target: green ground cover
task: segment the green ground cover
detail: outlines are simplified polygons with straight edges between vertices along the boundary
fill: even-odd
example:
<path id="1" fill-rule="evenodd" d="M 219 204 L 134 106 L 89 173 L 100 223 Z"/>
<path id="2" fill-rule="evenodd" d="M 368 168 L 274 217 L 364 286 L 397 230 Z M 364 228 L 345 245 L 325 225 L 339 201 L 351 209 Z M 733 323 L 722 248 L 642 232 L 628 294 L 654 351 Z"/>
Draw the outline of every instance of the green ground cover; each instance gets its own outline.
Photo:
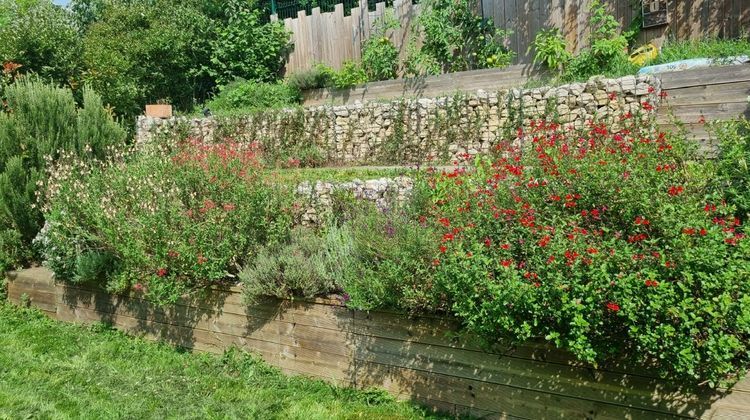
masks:
<path id="1" fill-rule="evenodd" d="M 86 327 L 53 321 L 34 310 L 20 309 L 0 301 L 0 419 L 49 418 L 83 418 L 99 419 L 122 418 L 165 418 L 360 419 L 413 419 L 431 417 L 425 410 L 406 403 L 397 402 L 381 391 L 358 391 L 300 377 L 288 377 L 251 355 L 235 350 L 220 356 L 179 351 L 169 346 L 131 337 L 103 326 Z"/>

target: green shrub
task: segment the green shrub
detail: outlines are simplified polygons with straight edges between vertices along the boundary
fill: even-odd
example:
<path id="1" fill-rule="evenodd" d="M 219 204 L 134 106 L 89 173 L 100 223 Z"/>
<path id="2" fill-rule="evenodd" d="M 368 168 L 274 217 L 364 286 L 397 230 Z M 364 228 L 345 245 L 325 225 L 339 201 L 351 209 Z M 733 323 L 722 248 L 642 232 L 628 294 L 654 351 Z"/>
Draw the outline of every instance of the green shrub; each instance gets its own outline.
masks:
<path id="1" fill-rule="evenodd" d="M 230 141 L 208 145 L 189 140 L 176 145 L 172 150 L 158 146 L 102 163 L 88 163 L 75 159 L 66 159 L 49 172 L 44 209 L 48 225 L 38 242 L 47 264 L 60 280 L 76 282 L 98 282 L 114 293 L 126 293 L 133 289 L 142 291 L 159 304 L 174 302 L 183 294 L 225 281 L 237 274 L 238 269 L 258 247 L 285 238 L 292 218 L 288 201 L 289 193 L 266 184 L 261 177 L 257 153 L 253 145 L 241 145 Z"/>
<path id="2" fill-rule="evenodd" d="M 13 0 L 0 0 L 0 8 L 5 23 L 0 22 L 0 62 L 14 62 L 23 66 L 18 70 L 23 73 L 34 73 L 45 79 L 60 84 L 66 84 L 74 87 L 79 85 L 83 65 L 81 55 L 83 46 L 71 15 L 66 9 L 54 5 L 49 1 L 20 2 Z"/>
<path id="3" fill-rule="evenodd" d="M 345 61 L 340 70 L 331 72 L 331 79 L 334 87 L 338 89 L 345 89 L 366 83 L 369 81 L 366 73 L 361 64 L 351 61 Z"/>
<path id="4" fill-rule="evenodd" d="M 226 84 L 237 78 L 268 82 L 275 81 L 280 76 L 286 57 L 291 50 L 292 45 L 290 41 L 291 35 L 285 28 L 282 22 L 264 22 L 262 18 L 267 11 L 258 7 L 256 2 L 229 2 L 228 6 L 230 10 L 227 24 L 218 28 L 216 38 L 211 45 L 211 54 L 209 72 L 219 85 Z"/>
<path id="5" fill-rule="evenodd" d="M 750 340 L 750 244 L 733 208 L 712 193 L 715 176 L 711 164 L 699 163 L 685 139 L 660 134 L 644 118 L 626 116 L 617 132 L 602 123 L 593 123 L 578 130 L 546 121 L 533 121 L 525 151 L 510 143 L 499 145 L 495 161 L 479 162 L 474 172 L 457 171 L 433 177 L 433 201 L 438 209 L 430 215 L 443 237 L 433 245 L 436 284 L 451 303 L 451 310 L 468 329 L 492 340 L 507 336 L 520 341 L 541 337 L 593 364 L 624 355 L 632 362 L 657 365 L 665 376 L 716 385 L 724 379 L 735 379 L 748 363 Z"/>
<path id="6" fill-rule="evenodd" d="M 387 32 L 398 27 L 398 22 L 390 12 L 375 22 L 373 31 L 363 46 L 362 53 L 362 66 L 366 74 L 369 81 L 376 81 L 393 79 L 398 76 L 399 56 L 399 51 L 387 36 Z"/>
<path id="7" fill-rule="evenodd" d="M 380 307 L 404 309 L 410 311 L 438 310 L 443 306 L 439 295 L 433 291 L 433 277 L 430 263 L 434 250 L 434 242 L 439 239 L 434 230 L 414 219 L 402 209 L 395 209 L 384 212 L 368 206 L 355 213 L 355 217 L 344 224 L 351 233 L 351 240 L 344 236 L 339 240 L 347 248 L 351 248 L 353 253 L 349 264 L 344 265 L 340 278 L 341 286 L 350 299 L 348 305 L 360 309 L 372 309 Z"/>
<path id="8" fill-rule="evenodd" d="M 566 50 L 566 42 L 558 28 L 540 30 L 536 35 L 532 46 L 535 52 L 534 64 L 543 63 L 551 70 L 556 71 L 564 69 L 569 61 L 572 59 L 572 54 Z"/>
<path id="9" fill-rule="evenodd" d="M 107 3 L 96 20 L 89 25 L 83 36 L 84 49 L 83 58 L 86 69 L 83 80 L 102 95 L 105 103 L 110 104 L 118 115 L 131 117 L 142 114 L 144 104 L 164 101 L 172 104 L 179 110 L 191 110 L 196 100 L 203 101 L 215 85 L 215 80 L 206 70 L 211 60 L 213 50 L 212 41 L 217 37 L 212 31 L 222 24 L 211 19 L 189 1 L 177 2 L 166 0 L 146 1 L 112 1 Z"/>
<path id="10" fill-rule="evenodd" d="M 736 207 L 738 215 L 744 220 L 750 220 L 750 121 L 744 119 L 737 121 L 715 123 L 714 128 L 719 141 L 719 155 L 717 161 L 717 194 L 726 199 L 729 204 Z"/>
<path id="11" fill-rule="evenodd" d="M 294 87 L 285 83 L 266 83 L 242 80 L 237 80 L 219 89 L 219 94 L 206 103 L 206 107 L 217 113 L 244 113 L 267 109 L 276 109 L 294 106 L 300 104 L 300 92 Z"/>
<path id="12" fill-rule="evenodd" d="M 327 242 L 313 231 L 307 228 L 297 227 L 291 231 L 289 239 L 285 242 L 270 244 L 260 249 L 250 263 L 240 272 L 239 277 L 243 284 L 243 292 L 249 301 L 254 301 L 261 296 L 273 296 L 287 299 L 297 297 L 309 298 L 335 291 L 337 282 L 335 275 L 337 271 L 336 266 L 342 262 L 331 257 Z"/>
<path id="13" fill-rule="evenodd" d="M 291 86 L 297 89 L 301 92 L 307 90 L 324 88 L 333 86 L 332 77 L 333 70 L 331 68 L 323 64 L 317 64 L 310 69 L 297 72 L 290 75 L 286 78 L 286 83 Z"/>
<path id="14" fill-rule="evenodd" d="M 38 185 L 43 181 L 44 168 L 58 158 L 60 152 L 71 153 L 86 159 L 103 158 L 108 148 L 124 142 L 126 133 L 103 107 L 100 98 L 90 90 L 83 89 L 83 107 L 78 109 L 70 89 L 53 87 L 31 79 L 22 79 L 6 88 L 7 112 L 0 112 L 0 209 L 3 234 L 0 259 L 4 268 L 28 262 L 32 257 L 29 246 L 43 224 L 42 215 L 36 206 Z"/>
<path id="15" fill-rule="evenodd" d="M 422 39 L 421 49 L 412 48 L 406 66 L 408 72 L 412 74 L 432 74 L 508 66 L 514 54 L 503 46 L 508 33 L 495 27 L 491 20 L 485 19 L 475 13 L 476 3 L 466 0 L 429 0 L 421 3 L 421 9 L 418 19 L 418 26 Z"/>

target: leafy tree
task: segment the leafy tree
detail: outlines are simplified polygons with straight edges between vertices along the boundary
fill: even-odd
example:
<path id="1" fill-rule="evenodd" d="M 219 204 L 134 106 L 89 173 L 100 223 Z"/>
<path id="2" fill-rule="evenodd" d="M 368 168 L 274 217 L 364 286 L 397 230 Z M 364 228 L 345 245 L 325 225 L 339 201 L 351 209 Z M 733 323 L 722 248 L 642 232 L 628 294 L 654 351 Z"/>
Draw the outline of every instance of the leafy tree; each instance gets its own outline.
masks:
<path id="1" fill-rule="evenodd" d="M 290 35 L 280 22 L 263 22 L 263 10 L 258 8 L 254 2 L 233 1 L 228 3 L 226 18 L 226 24 L 218 27 L 216 37 L 211 45 L 212 50 L 210 64 L 208 68 L 210 73 L 220 85 L 226 84 L 237 78 L 259 81 L 275 81 L 281 73 L 285 58 L 291 48 Z"/>
<path id="2" fill-rule="evenodd" d="M 210 58 L 210 47 L 215 23 L 191 2 L 176 2 L 168 0 L 157 0 L 153 2 L 139 2 L 113 1 L 104 7 L 100 18 L 89 25 L 84 40 L 84 59 L 87 69 L 84 79 L 97 91 L 102 92 L 105 102 L 111 104 L 119 115 L 132 116 L 141 113 L 143 105 L 161 100 L 169 101 L 179 109 L 191 109 L 195 99 L 203 100 L 215 84 L 203 68 Z"/>
<path id="3" fill-rule="evenodd" d="M 81 60 L 82 44 L 71 15 L 66 9 L 53 5 L 50 1 L 36 0 L 15 1 L 11 0 L 0 0 L 0 62 L 14 62 L 22 65 L 20 71 L 27 73 L 35 73 L 44 78 L 74 87 L 78 85 L 81 69 Z"/>

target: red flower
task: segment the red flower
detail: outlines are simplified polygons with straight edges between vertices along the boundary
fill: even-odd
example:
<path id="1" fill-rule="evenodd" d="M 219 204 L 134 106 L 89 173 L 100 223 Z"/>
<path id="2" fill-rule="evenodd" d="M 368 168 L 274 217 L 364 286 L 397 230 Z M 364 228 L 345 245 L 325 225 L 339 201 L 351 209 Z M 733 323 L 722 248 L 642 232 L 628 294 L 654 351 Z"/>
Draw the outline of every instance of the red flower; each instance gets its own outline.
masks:
<path id="1" fill-rule="evenodd" d="M 707 230 L 705 228 L 701 228 L 699 232 L 699 233 L 701 236 L 705 236 L 707 234 Z"/>
<path id="2" fill-rule="evenodd" d="M 713 204 L 708 203 L 708 204 L 705 205 L 704 210 L 706 212 L 711 212 L 716 211 L 716 206 Z"/>
<path id="3" fill-rule="evenodd" d="M 681 231 L 685 234 L 688 235 L 693 235 L 697 232 L 696 231 L 694 228 L 685 228 Z"/>
<path id="4" fill-rule="evenodd" d="M 706 122 L 706 120 L 704 116 L 702 114 L 697 122 L 700 124 L 705 124 Z"/>
<path id="5" fill-rule="evenodd" d="M 659 94 L 658 96 L 662 99 L 666 98 L 668 95 L 667 91 L 662 90 Z"/>
<path id="6" fill-rule="evenodd" d="M 660 284 L 658 282 L 654 280 L 649 279 L 644 282 L 646 287 L 656 287 Z"/>
<path id="7" fill-rule="evenodd" d="M 546 235 L 540 239 L 538 243 L 539 246 L 542 247 L 546 247 L 549 243 L 551 239 L 552 238 L 548 235 Z"/>
<path id="8" fill-rule="evenodd" d="M 492 242 L 490 238 L 485 238 L 484 243 L 485 246 L 489 248 L 490 247 L 491 247 Z"/>
<path id="9" fill-rule="evenodd" d="M 156 273 L 158 277 L 164 277 L 167 273 L 167 269 L 165 268 L 159 268 Z"/>
<path id="10" fill-rule="evenodd" d="M 612 302 L 608 302 L 606 305 L 606 306 L 609 310 L 613 312 L 617 312 L 620 310 L 620 306 L 616 303 Z"/>
<path id="11" fill-rule="evenodd" d="M 506 267 L 510 267 L 513 263 L 513 261 L 511 260 L 502 260 L 501 263 L 502 266 L 508 268 Z"/>
<path id="12" fill-rule="evenodd" d="M 454 238 L 454 234 L 450 233 L 447 233 L 443 235 L 443 242 L 445 242 L 452 241 Z"/>
<path id="13" fill-rule="evenodd" d="M 434 266 L 438 266 L 440 265 L 440 261 L 439 259 L 435 259 L 432 261 L 432 265 Z"/>
<path id="14" fill-rule="evenodd" d="M 450 227 L 450 221 L 446 218 L 444 217 L 439 219 L 439 223 L 443 225 L 445 227 Z"/>
<path id="15" fill-rule="evenodd" d="M 509 250 L 510 248 L 510 244 L 507 243 L 500 245 L 501 249 L 505 250 Z"/>
<path id="16" fill-rule="evenodd" d="M 640 216 L 637 216 L 634 221 L 635 225 L 649 225 L 650 223 L 650 221 Z"/>
<path id="17" fill-rule="evenodd" d="M 649 102 L 645 101 L 641 104 L 642 106 L 642 108 L 646 111 L 652 111 L 654 108 Z"/>
<path id="18" fill-rule="evenodd" d="M 649 94 L 650 93 L 651 93 L 655 92 L 655 88 L 653 86 L 649 86 L 647 90 Z"/>
<path id="19" fill-rule="evenodd" d="M 680 194 L 684 192 L 684 187 L 682 186 L 671 186 L 667 191 L 669 195 L 674 196 L 680 195 Z"/>
<path id="20" fill-rule="evenodd" d="M 136 291 L 142 291 L 144 290 L 144 286 L 140 283 L 137 283 L 133 285 L 133 289 Z"/>
<path id="21" fill-rule="evenodd" d="M 439 249 L 441 253 L 445 253 L 447 251 L 447 247 L 443 245 L 441 245 Z"/>

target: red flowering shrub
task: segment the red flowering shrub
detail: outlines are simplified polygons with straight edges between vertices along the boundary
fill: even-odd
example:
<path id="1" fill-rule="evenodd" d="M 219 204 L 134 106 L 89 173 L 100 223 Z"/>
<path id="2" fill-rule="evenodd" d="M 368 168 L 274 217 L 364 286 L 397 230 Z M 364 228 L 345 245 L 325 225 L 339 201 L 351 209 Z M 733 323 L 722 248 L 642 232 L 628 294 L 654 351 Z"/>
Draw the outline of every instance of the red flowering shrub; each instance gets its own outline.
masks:
<path id="1" fill-rule="evenodd" d="M 48 265 L 60 279 L 76 282 L 102 282 L 112 292 L 141 291 L 160 303 L 173 302 L 183 294 L 226 279 L 234 275 L 252 250 L 287 233 L 291 220 L 289 197 L 263 181 L 256 149 L 251 145 L 242 145 L 229 142 L 209 145 L 188 140 L 170 149 L 160 149 L 121 156 L 104 164 L 92 164 L 65 158 L 50 173 L 44 210 L 47 224 L 38 240 Z"/>
<path id="2" fill-rule="evenodd" d="M 518 144 L 509 143 L 498 146 L 497 159 L 477 162 L 476 170 L 435 174 L 428 179 L 435 203 L 429 214 L 442 236 L 435 246 L 435 291 L 446 295 L 452 311 L 471 330 L 491 339 L 507 336 L 520 340 L 542 337 L 594 364 L 624 353 L 646 363 L 655 362 L 665 373 L 715 382 L 735 374 L 748 363 L 750 342 L 750 245 L 731 205 L 709 197 L 711 166 L 697 162 L 684 142 L 656 131 L 637 117 L 624 118 L 617 132 L 595 122 L 578 131 L 548 121 L 536 121 Z"/>

